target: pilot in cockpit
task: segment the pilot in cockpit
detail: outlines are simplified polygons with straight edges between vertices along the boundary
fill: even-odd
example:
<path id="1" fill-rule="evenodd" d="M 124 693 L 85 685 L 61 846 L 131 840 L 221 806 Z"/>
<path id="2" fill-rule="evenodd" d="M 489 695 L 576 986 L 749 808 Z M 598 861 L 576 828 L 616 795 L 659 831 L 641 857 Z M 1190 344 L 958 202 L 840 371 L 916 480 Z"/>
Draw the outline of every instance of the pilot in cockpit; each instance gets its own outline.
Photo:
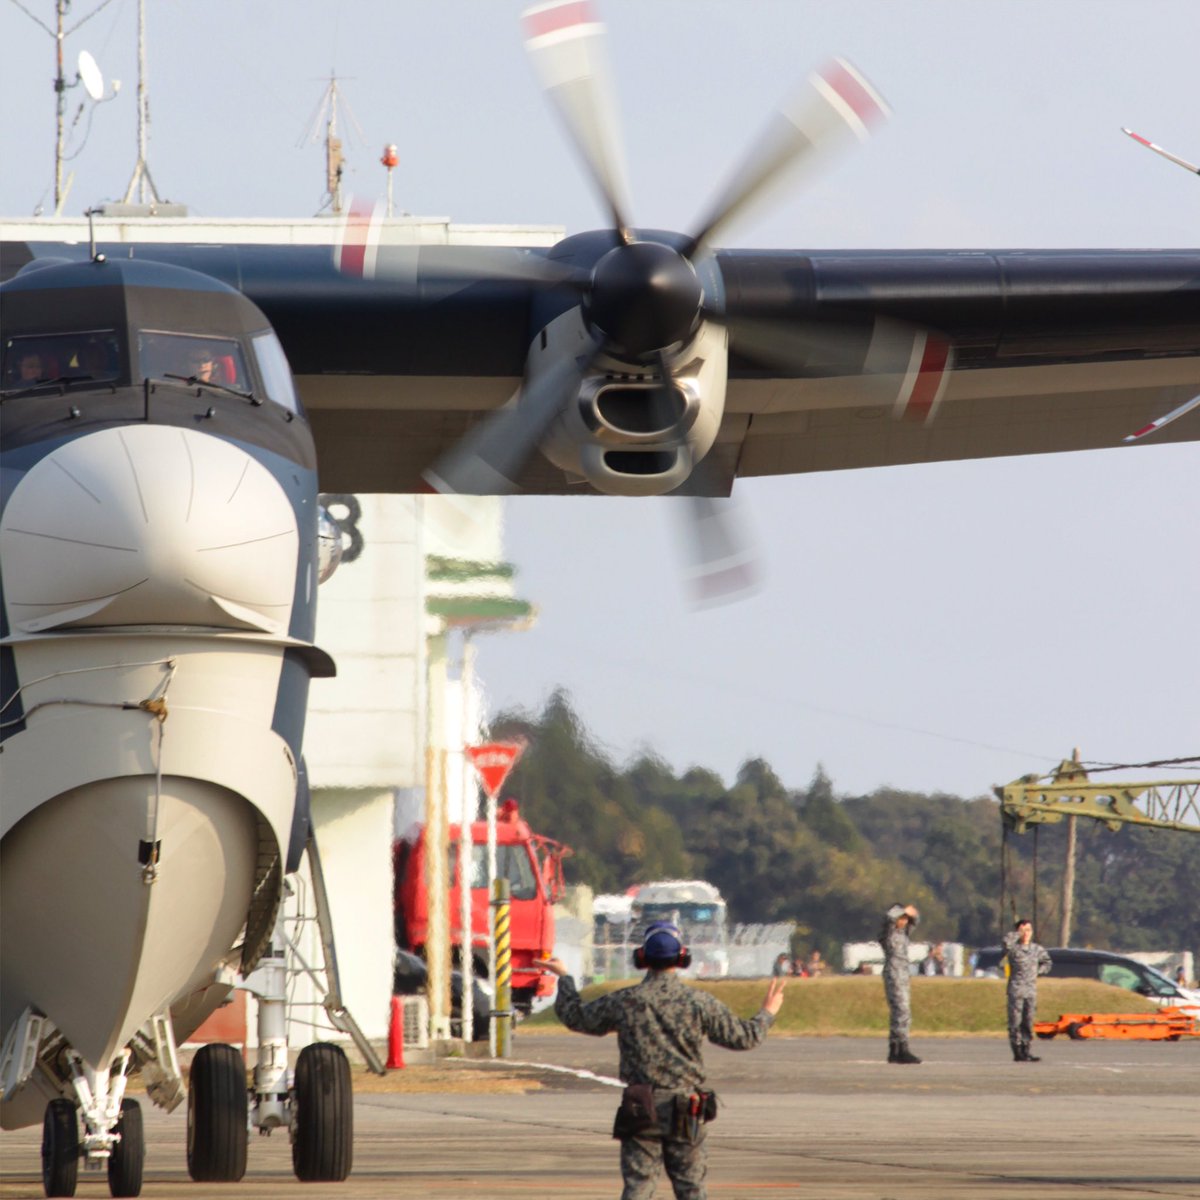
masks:
<path id="1" fill-rule="evenodd" d="M 216 354 L 207 344 L 199 344 L 189 351 L 184 373 L 188 378 L 203 382 L 224 383 Z"/>
<path id="2" fill-rule="evenodd" d="M 34 351 L 26 351 L 19 357 L 16 376 L 16 381 L 23 384 L 35 383 L 45 376 L 44 365 L 41 355 Z"/>

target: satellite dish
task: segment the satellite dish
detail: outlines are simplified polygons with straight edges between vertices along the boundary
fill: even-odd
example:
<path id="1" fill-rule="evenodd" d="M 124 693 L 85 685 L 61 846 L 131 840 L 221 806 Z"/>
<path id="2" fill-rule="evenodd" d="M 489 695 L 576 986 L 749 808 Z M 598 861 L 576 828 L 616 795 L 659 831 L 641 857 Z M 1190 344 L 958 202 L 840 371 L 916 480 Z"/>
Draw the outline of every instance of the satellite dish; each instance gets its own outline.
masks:
<path id="1" fill-rule="evenodd" d="M 77 66 L 78 76 L 90 98 L 94 101 L 102 100 L 104 89 L 103 76 L 93 56 L 85 50 L 79 53 Z"/>

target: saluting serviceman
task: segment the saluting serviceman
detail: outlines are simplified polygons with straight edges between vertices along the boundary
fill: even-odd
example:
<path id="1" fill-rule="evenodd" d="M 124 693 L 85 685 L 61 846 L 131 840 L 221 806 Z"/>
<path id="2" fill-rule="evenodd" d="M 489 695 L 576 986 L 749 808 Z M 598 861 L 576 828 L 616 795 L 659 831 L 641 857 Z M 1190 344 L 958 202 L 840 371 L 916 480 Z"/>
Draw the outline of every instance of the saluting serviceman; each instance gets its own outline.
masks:
<path id="1" fill-rule="evenodd" d="M 1033 941 L 1033 927 L 1030 920 L 1022 918 L 1015 922 L 1013 930 L 1004 935 L 1003 943 L 1009 966 L 1007 993 L 1008 1032 L 1015 1062 L 1035 1062 L 1041 1059 L 1030 1052 L 1036 1008 L 1037 976 L 1048 974 L 1052 965 L 1051 956 L 1045 948 Z"/>
<path id="2" fill-rule="evenodd" d="M 703 1200 L 706 1196 L 705 1123 L 716 1118 L 716 1096 L 704 1088 L 703 1041 L 739 1051 L 753 1048 L 763 1040 L 782 1004 L 785 977 L 773 977 L 758 1014 L 742 1020 L 711 994 L 688 986 L 675 972 L 691 963 L 678 928 L 664 921 L 649 925 L 642 944 L 634 953 L 635 966 L 647 972 L 640 983 L 601 996 L 584 1004 L 564 964 L 558 959 L 538 960 L 540 965 L 560 977 L 554 1011 L 568 1029 L 599 1036 L 616 1031 L 620 1058 L 619 1075 L 626 1086 L 612 1134 L 621 1141 L 622 1200 L 650 1200 L 661 1168 L 664 1164 L 677 1200 Z"/>
<path id="3" fill-rule="evenodd" d="M 889 908 L 879 939 L 884 952 L 883 978 L 889 1011 L 889 1063 L 917 1064 L 922 1061 L 910 1051 L 908 1044 L 911 1025 L 909 938 L 911 930 L 919 920 L 919 910 L 913 905 L 903 906 L 896 904 Z"/>

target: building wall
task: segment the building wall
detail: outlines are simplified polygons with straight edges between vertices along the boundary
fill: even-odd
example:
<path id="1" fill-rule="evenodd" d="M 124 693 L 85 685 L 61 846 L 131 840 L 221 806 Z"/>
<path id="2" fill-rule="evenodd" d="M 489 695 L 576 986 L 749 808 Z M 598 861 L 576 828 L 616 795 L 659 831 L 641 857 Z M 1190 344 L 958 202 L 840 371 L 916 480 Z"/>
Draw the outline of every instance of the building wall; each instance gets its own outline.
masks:
<path id="1" fill-rule="evenodd" d="M 337 661 L 337 678 L 312 682 L 304 749 L 312 788 L 314 825 L 330 898 L 343 1000 L 369 1038 L 385 1037 L 392 986 L 393 911 L 391 850 L 397 792 L 416 797 L 423 804 L 425 776 L 425 695 L 424 556 L 419 502 L 411 496 L 354 496 L 360 511 L 356 523 L 363 547 L 354 562 L 343 562 L 319 593 L 316 642 Z M 320 952 L 310 941 L 307 952 Z"/>
<path id="2" fill-rule="evenodd" d="M 329 789 L 322 789 L 319 804 L 314 804 L 315 828 L 332 914 L 343 1001 L 369 1039 L 386 1038 L 393 981 L 393 878 L 391 852 L 394 796 L 392 789 Z"/>
<path id="3" fill-rule="evenodd" d="M 357 559 L 343 563 L 319 591 L 316 640 L 337 662 L 337 677 L 312 681 L 304 754 L 314 789 L 424 786 L 424 553 L 418 503 L 412 496 L 353 496 L 362 513 L 355 522 L 363 544 Z"/>
<path id="4" fill-rule="evenodd" d="M 314 822 L 330 899 L 344 1002 L 369 1038 L 385 1037 L 392 985 L 393 915 L 392 840 L 425 820 L 429 750 L 444 749 L 448 821 L 458 821 L 466 805 L 472 818 L 478 786 L 464 767 L 463 744 L 477 740 L 482 706 L 476 681 L 461 679 L 462 636 L 427 616 L 426 556 L 496 563 L 501 555 L 501 502 L 492 499 L 359 495 L 332 506 L 339 519 L 355 507 L 362 548 L 355 561 L 343 562 L 319 593 L 316 642 L 337 661 L 337 678 L 312 681 L 304 753 L 312 789 Z M 301 950 L 313 965 L 320 963 L 319 944 L 308 940 Z"/>

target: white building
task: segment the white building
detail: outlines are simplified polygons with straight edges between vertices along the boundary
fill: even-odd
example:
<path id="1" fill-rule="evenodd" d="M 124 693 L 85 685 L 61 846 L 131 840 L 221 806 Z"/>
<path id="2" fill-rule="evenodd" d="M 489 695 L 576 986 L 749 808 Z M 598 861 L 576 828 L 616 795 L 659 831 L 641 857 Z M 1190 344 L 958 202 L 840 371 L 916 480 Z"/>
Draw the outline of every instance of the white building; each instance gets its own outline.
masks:
<path id="1" fill-rule="evenodd" d="M 344 561 L 320 592 L 316 641 L 337 661 L 337 678 L 313 681 L 304 749 L 313 796 L 313 817 L 332 909 L 343 998 L 369 1039 L 385 1037 L 392 989 L 393 949 L 392 840 L 426 819 L 427 789 L 444 783 L 449 822 L 460 821 L 465 803 L 471 820 L 478 788 L 471 772 L 464 772 L 463 746 L 478 741 L 482 701 L 470 673 L 470 634 L 478 629 L 518 626 L 532 617 L 530 606 L 512 596 L 512 571 L 501 559 L 501 500 L 397 496 L 350 497 L 362 548 L 353 561 Z M 303 948 L 307 956 L 320 954 L 312 931 Z M 346 517 L 345 500 L 333 512 Z M 468 507 L 470 520 L 456 520 Z"/>

